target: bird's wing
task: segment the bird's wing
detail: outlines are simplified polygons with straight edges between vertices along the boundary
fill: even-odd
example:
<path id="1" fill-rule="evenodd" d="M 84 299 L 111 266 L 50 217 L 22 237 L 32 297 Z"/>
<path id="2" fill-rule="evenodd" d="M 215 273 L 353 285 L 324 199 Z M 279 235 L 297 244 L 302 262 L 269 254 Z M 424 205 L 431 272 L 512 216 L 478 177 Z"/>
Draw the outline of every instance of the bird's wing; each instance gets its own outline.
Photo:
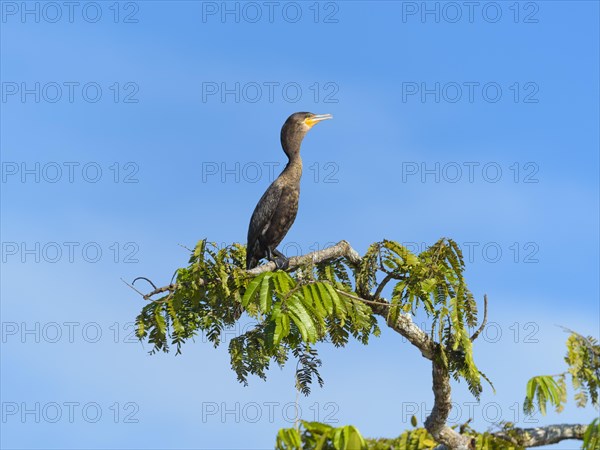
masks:
<path id="1" fill-rule="evenodd" d="M 265 192 L 259 201 L 252 215 L 248 232 L 248 250 L 252 251 L 254 244 L 258 242 L 258 238 L 268 228 L 273 217 L 277 209 L 284 188 L 278 183 L 274 182 Z"/>

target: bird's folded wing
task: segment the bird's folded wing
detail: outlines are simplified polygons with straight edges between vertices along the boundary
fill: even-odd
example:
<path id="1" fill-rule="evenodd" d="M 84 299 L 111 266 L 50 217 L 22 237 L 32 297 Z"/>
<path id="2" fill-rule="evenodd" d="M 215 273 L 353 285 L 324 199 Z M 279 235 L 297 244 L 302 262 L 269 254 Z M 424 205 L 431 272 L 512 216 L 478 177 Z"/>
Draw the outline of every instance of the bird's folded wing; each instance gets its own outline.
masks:
<path id="1" fill-rule="evenodd" d="M 248 234 L 248 241 L 249 245 L 257 240 L 260 235 L 264 234 L 266 230 L 267 230 L 276 211 L 282 195 L 283 187 L 277 183 L 273 183 L 262 196 L 257 205 L 253 213 L 250 224 Z"/>

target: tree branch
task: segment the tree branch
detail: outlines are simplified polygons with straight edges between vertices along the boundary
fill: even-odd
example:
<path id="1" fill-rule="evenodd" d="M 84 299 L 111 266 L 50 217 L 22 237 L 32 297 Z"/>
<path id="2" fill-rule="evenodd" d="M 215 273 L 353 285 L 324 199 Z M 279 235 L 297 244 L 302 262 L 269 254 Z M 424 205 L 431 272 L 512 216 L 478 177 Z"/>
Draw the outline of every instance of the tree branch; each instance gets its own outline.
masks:
<path id="1" fill-rule="evenodd" d="M 389 273 L 388 273 L 381 282 L 378 286 L 375 292 L 374 297 L 375 299 L 379 298 L 384 288 L 391 279 L 393 279 L 393 274 Z"/>
<path id="2" fill-rule="evenodd" d="M 574 424 L 559 424 L 557 425 L 551 425 L 543 427 L 523 429 L 515 428 L 510 430 L 497 432 L 493 433 L 495 436 L 520 446 L 527 447 L 535 447 L 554 444 L 564 440 L 571 439 L 582 440 L 588 425 Z"/>
<path id="3" fill-rule="evenodd" d="M 432 388 L 434 395 L 434 405 L 430 415 L 425 422 L 425 428 L 440 445 L 435 450 L 471 450 L 475 448 L 475 439 L 471 436 L 458 433 L 446 424 L 451 408 L 451 396 L 450 375 L 447 367 L 437 357 L 438 344 L 422 329 L 413 322 L 411 315 L 400 312 L 395 321 L 391 321 L 389 315 L 391 304 L 385 299 L 379 297 L 385 285 L 392 277 L 388 274 L 378 286 L 375 293 L 364 298 L 340 291 L 341 295 L 363 302 L 371 307 L 373 313 L 385 319 L 388 326 L 404 337 L 414 346 L 418 348 L 423 356 L 432 362 Z M 530 429 L 514 429 L 493 433 L 496 437 L 506 440 L 516 445 L 530 447 L 552 444 L 568 439 L 582 439 L 587 427 L 583 425 L 566 425 L 562 424 Z M 361 262 L 361 257 L 350 245 L 347 241 L 343 240 L 333 246 L 289 259 L 289 270 L 292 271 L 300 267 L 324 262 L 342 257 L 346 258 L 348 264 L 355 269 Z M 131 285 L 128 285 L 147 300 L 151 300 L 154 295 L 167 292 L 172 293 L 179 287 L 176 283 L 171 283 L 144 295 Z M 268 262 L 262 265 L 247 271 L 247 274 L 255 276 L 262 273 L 276 270 L 276 263 Z M 484 316 L 482 324 L 470 339 L 475 341 L 487 324 L 487 296 L 484 296 Z M 200 284 L 204 284 L 205 280 L 196 280 Z"/>
<path id="4" fill-rule="evenodd" d="M 173 283 L 159 288 L 154 289 L 154 290 L 147 294 L 142 294 L 143 298 L 146 300 L 159 301 L 157 300 L 152 300 L 152 297 L 155 295 L 166 292 L 173 292 L 177 289 L 177 285 Z M 125 284 L 127 284 L 139 293 L 137 290 L 127 283 Z M 204 280 L 200 280 L 199 283 L 202 284 Z"/>
<path id="5" fill-rule="evenodd" d="M 454 450 L 475 450 L 475 439 L 470 436 L 460 434 L 446 424 L 447 419 L 452 407 L 451 402 L 451 393 L 450 378 L 448 369 L 436 360 L 432 360 L 432 372 L 433 384 L 432 388 L 434 395 L 434 405 L 432 410 L 424 425 L 427 430 L 433 437 L 438 442 L 442 443 L 447 448 Z"/>
<path id="6" fill-rule="evenodd" d="M 360 255 L 353 249 L 347 241 L 343 240 L 333 246 L 304 255 L 293 257 L 289 259 L 289 270 L 292 271 L 296 268 L 310 264 L 316 264 L 341 257 L 345 257 L 352 266 L 360 263 L 361 259 Z M 147 294 L 142 294 L 130 284 L 125 283 L 137 292 L 146 300 L 152 300 L 152 296 L 167 292 L 173 292 L 178 288 L 175 282 L 157 289 L 154 285 L 155 289 Z M 255 276 L 262 273 L 277 270 L 275 262 L 268 262 L 264 264 L 247 271 L 248 274 Z M 202 285 L 205 280 L 200 279 L 197 284 Z M 139 277 L 135 280 L 142 278 L 143 277 Z"/>
<path id="7" fill-rule="evenodd" d="M 299 267 L 323 262 L 341 257 L 345 257 L 352 266 L 360 263 L 361 259 L 360 255 L 353 249 L 347 241 L 343 240 L 333 246 L 303 255 L 289 258 L 289 271 L 293 270 Z M 247 271 L 248 275 L 257 275 L 262 273 L 276 270 L 276 264 L 273 262 L 269 262 Z"/>

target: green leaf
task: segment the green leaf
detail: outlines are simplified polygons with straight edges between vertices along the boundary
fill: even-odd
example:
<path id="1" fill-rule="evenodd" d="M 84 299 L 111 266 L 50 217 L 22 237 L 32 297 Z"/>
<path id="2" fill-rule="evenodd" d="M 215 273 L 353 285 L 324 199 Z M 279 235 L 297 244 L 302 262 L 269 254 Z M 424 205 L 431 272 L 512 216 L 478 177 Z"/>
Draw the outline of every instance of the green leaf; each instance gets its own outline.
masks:
<path id="1" fill-rule="evenodd" d="M 588 426 L 584 434 L 582 450 L 600 450 L 600 418 L 595 418 Z"/>
<path id="2" fill-rule="evenodd" d="M 266 272 L 255 277 L 250 283 L 246 289 L 242 298 L 242 306 L 246 307 L 248 304 L 255 296 L 259 290 L 260 285 L 261 287 L 262 280 L 266 274 Z"/>
<path id="3" fill-rule="evenodd" d="M 313 305 L 319 316 L 324 317 L 328 314 L 326 309 L 321 299 L 317 289 L 313 284 L 308 285 L 304 285 L 302 291 L 306 302 Z"/>
<path id="4" fill-rule="evenodd" d="M 344 428 L 337 428 L 334 432 L 332 441 L 333 445 L 336 450 L 344 450 L 343 429 Z"/>
<path id="5" fill-rule="evenodd" d="M 526 397 L 524 403 L 524 412 L 530 415 L 533 411 L 533 402 L 536 389 L 537 383 L 536 377 L 532 377 L 528 382 L 526 386 Z"/>
<path id="6" fill-rule="evenodd" d="M 279 295 L 282 297 L 289 293 L 293 289 L 294 289 L 296 285 L 296 281 L 286 272 L 282 271 L 278 271 L 272 273 L 274 283 Z"/>
<path id="7" fill-rule="evenodd" d="M 139 339 L 142 339 L 146 335 L 143 317 L 140 315 L 137 320 L 137 327 L 136 334 Z"/>
<path id="8" fill-rule="evenodd" d="M 433 291 L 437 283 L 435 278 L 430 278 L 421 282 L 421 287 L 424 292 L 429 293 Z"/>
<path id="9" fill-rule="evenodd" d="M 328 315 L 332 315 L 334 310 L 333 301 L 326 287 L 329 284 L 321 282 L 318 282 L 314 284 L 318 292 L 318 295 Z"/>
<path id="10" fill-rule="evenodd" d="M 307 422 L 303 421 L 302 424 L 307 431 L 314 434 L 326 434 L 333 430 L 333 427 L 329 425 L 319 422 L 314 421 L 310 422 Z"/>
<path id="11" fill-rule="evenodd" d="M 363 438 L 359 432 L 355 427 L 350 425 L 351 426 L 344 427 L 344 431 L 345 449 L 350 450 L 354 450 L 366 448 L 366 444 Z"/>
<path id="12" fill-rule="evenodd" d="M 173 324 L 173 328 L 175 332 L 181 334 L 185 332 L 185 329 L 181 323 L 179 319 L 173 303 L 174 302 L 169 302 L 167 305 L 167 309 L 170 316 Z"/>
<path id="13" fill-rule="evenodd" d="M 335 312 L 338 317 L 345 318 L 348 312 L 348 311 L 344 302 L 339 296 L 331 284 L 325 283 L 325 287 L 331 298 L 335 307 Z"/>
<path id="14" fill-rule="evenodd" d="M 298 430 L 292 428 L 288 429 L 280 429 L 277 435 L 276 448 L 279 450 L 291 450 L 302 449 L 302 443 L 301 436 Z"/>
<path id="15" fill-rule="evenodd" d="M 155 311 L 154 317 L 155 317 L 156 324 L 161 334 L 164 335 L 166 332 L 166 322 L 164 317 L 162 313 L 163 311 L 162 304 L 157 304 Z"/>
<path id="16" fill-rule="evenodd" d="M 289 316 L 281 311 L 280 306 L 276 305 L 273 311 L 272 317 L 275 322 L 275 328 L 273 338 L 273 345 L 278 346 L 283 338 L 287 337 L 290 331 L 289 320 Z"/>
<path id="17" fill-rule="evenodd" d="M 272 293 L 271 274 L 267 273 L 263 278 L 260 287 L 260 309 L 262 313 L 268 314 L 271 308 L 272 298 Z"/>
<path id="18" fill-rule="evenodd" d="M 398 320 L 400 313 L 401 310 L 399 305 L 395 304 L 389 308 L 387 317 L 386 319 L 388 324 L 395 324 Z"/>
<path id="19" fill-rule="evenodd" d="M 289 299 L 286 305 L 290 312 L 290 316 L 300 331 L 304 341 L 314 343 L 317 339 L 317 332 L 315 324 L 313 320 L 299 298 L 295 296 Z"/>

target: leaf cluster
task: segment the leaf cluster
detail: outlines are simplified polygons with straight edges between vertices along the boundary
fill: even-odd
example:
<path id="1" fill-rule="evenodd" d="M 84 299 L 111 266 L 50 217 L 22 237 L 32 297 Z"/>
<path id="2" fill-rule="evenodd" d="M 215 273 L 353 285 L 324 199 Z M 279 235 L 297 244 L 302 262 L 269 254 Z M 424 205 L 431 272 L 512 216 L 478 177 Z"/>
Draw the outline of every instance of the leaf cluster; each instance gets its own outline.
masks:
<path id="1" fill-rule="evenodd" d="M 463 276 L 465 266 L 462 252 L 457 243 L 450 239 L 442 238 L 425 251 L 416 256 L 405 247 L 393 241 L 386 240 L 371 245 L 363 260 L 357 279 L 357 290 L 364 295 L 374 287 L 376 280 L 374 273 L 378 270 L 385 274 L 382 284 L 395 280 L 387 322 L 396 322 L 401 313 L 415 314 L 417 310 L 423 310 L 432 321 L 430 335 L 431 339 L 439 344 L 437 357 L 445 365 L 456 380 L 465 379 L 472 394 L 477 398 L 482 390 L 480 373 L 473 359 L 472 344 L 468 330 L 477 325 L 477 306 Z M 382 290 L 380 284 L 376 292 Z"/>
<path id="2" fill-rule="evenodd" d="M 600 346 L 595 338 L 590 336 L 585 337 L 575 332 L 571 332 L 566 342 L 567 350 L 565 361 L 568 366 L 568 371 L 555 375 L 543 375 L 532 377 L 527 384 L 524 405 L 524 411 L 530 415 L 536 408 L 545 416 L 548 403 L 554 407 L 557 412 L 561 412 L 567 400 L 566 376 L 570 375 L 572 385 L 575 390 L 575 400 L 578 407 L 585 407 L 589 400 L 593 406 L 598 407 L 600 383 Z"/>
<path id="3" fill-rule="evenodd" d="M 219 250 L 215 245 L 202 240 L 197 245 L 191 256 L 188 267 L 177 270 L 174 291 L 146 305 L 137 318 L 137 336 L 154 345 L 151 352 L 168 351 L 173 344 L 179 354 L 183 342 L 202 331 L 215 346 L 219 346 L 223 329 L 234 324 L 243 310 L 258 323 L 246 333 L 231 340 L 229 347 L 232 367 L 239 381 L 246 384 L 250 374 L 264 378 L 271 361 L 283 366 L 290 353 L 298 360 L 296 375 L 298 389 L 306 395 L 310 393 L 310 385 L 313 379 L 323 383 L 318 371 L 320 364 L 314 345 L 319 342 L 328 341 L 339 347 L 345 345 L 351 336 L 367 345 L 370 335 L 379 335 L 379 328 L 370 308 L 358 299 L 347 297 L 352 290 L 347 267 L 339 261 L 300 270 L 293 277 L 285 271 L 265 272 L 252 278 L 245 272 L 245 247 L 236 244 Z"/>
<path id="4" fill-rule="evenodd" d="M 173 345 L 180 354 L 184 342 L 202 332 L 216 347 L 220 344 L 222 331 L 236 322 L 243 311 L 257 323 L 255 327 L 231 340 L 229 347 L 232 367 L 239 381 L 246 384 L 250 374 L 266 379 L 266 372 L 272 362 L 283 366 L 291 354 L 298 362 L 296 373 L 297 388 L 305 394 L 309 394 L 312 381 L 323 382 L 317 370 L 321 363 L 316 352 L 316 344 L 326 342 L 338 347 L 345 346 L 351 337 L 364 344 L 368 343 L 369 337 L 380 333 L 372 307 L 384 306 L 388 323 L 396 321 L 400 314 L 416 314 L 417 310 L 425 311 L 432 321 L 431 338 L 436 344 L 436 357 L 445 364 L 456 379 L 464 378 L 475 397 L 481 392 L 480 374 L 473 360 L 471 342 L 467 329 L 476 325 L 477 308 L 473 296 L 467 287 L 463 276 L 464 260 L 458 244 L 448 239 L 441 239 L 425 251 L 416 256 L 397 242 L 386 240 L 371 245 L 359 263 L 340 258 L 303 266 L 290 273 L 284 271 L 264 272 L 253 277 L 245 269 L 245 246 L 236 244 L 220 249 L 205 240 L 199 241 L 191 255 L 188 266 L 177 270 L 174 282 L 175 289 L 145 306 L 137 318 L 137 335 L 153 345 L 151 352 L 168 351 Z M 391 300 L 382 299 L 383 288 L 392 281 Z"/>
<path id="5" fill-rule="evenodd" d="M 325 423 L 301 421 L 298 428 L 280 429 L 277 435 L 275 448 L 278 450 L 293 450 L 297 449 L 316 450 L 362 450 L 368 448 L 365 440 L 357 429 L 353 425 L 339 427 L 335 428 Z"/>
<path id="6" fill-rule="evenodd" d="M 579 407 L 584 407 L 589 400 L 593 406 L 598 407 L 599 403 L 598 395 L 600 387 L 600 346 L 595 338 L 591 336 L 585 337 L 572 331 L 567 341 L 567 354 L 564 361 L 568 364 L 568 372 L 571 377 L 571 381 L 576 392 L 575 397 L 576 402 Z"/>
<path id="7" fill-rule="evenodd" d="M 439 445 L 424 428 L 417 428 L 403 432 L 399 437 L 391 439 L 386 438 L 370 439 L 365 439 L 354 426 L 346 426 L 335 428 L 323 423 L 301 421 L 299 428 L 282 429 L 278 432 L 275 449 L 282 450 L 302 449 L 307 450 L 431 450 Z M 478 433 L 468 430 L 468 434 L 474 438 L 474 450 L 525 450 L 521 447 L 516 446 L 489 433 Z"/>
<path id="8" fill-rule="evenodd" d="M 584 434 L 582 449 L 585 450 L 600 450 L 600 418 L 595 418 L 589 425 L 586 430 Z"/>

